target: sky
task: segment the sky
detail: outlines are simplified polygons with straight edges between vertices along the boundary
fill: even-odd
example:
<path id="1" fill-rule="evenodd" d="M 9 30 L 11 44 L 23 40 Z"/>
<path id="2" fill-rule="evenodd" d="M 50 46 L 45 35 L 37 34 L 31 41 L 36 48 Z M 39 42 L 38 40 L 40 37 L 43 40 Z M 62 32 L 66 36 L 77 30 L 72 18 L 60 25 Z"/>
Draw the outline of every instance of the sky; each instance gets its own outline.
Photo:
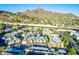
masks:
<path id="1" fill-rule="evenodd" d="M 18 12 L 22 12 L 28 10 L 28 9 L 31 10 L 35 9 L 41 7 L 39 8 L 44 8 L 45 10 L 54 12 L 63 13 L 72 13 L 78 16 L 79 16 L 79 4 L 0 4 L 0 10 L 4 10 L 9 11 L 14 13 Z"/>

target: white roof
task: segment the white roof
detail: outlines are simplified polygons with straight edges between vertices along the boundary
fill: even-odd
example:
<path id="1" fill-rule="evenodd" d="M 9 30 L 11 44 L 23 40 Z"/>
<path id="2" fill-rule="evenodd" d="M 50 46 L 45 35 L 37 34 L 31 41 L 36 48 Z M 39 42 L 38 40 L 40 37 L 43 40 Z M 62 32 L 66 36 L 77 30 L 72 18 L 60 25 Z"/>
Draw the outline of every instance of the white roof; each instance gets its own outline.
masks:
<path id="1" fill-rule="evenodd" d="M 42 47 L 31 47 L 32 49 L 43 50 L 48 50 L 48 48 Z"/>
<path id="2" fill-rule="evenodd" d="M 47 37 L 41 36 L 36 37 L 32 36 L 33 37 L 30 37 L 26 40 L 47 40 Z"/>
<path id="3" fill-rule="evenodd" d="M 62 41 L 57 37 L 53 37 L 52 41 L 55 43 L 61 43 Z"/>
<path id="4" fill-rule="evenodd" d="M 51 34 L 50 37 L 54 43 L 61 43 L 62 42 L 61 39 L 60 39 L 58 34 Z"/>
<path id="5" fill-rule="evenodd" d="M 53 48 L 50 49 L 51 51 L 55 51 L 55 49 Z"/>
<path id="6" fill-rule="evenodd" d="M 58 49 L 58 52 L 61 53 L 66 53 L 66 50 L 62 49 Z"/>

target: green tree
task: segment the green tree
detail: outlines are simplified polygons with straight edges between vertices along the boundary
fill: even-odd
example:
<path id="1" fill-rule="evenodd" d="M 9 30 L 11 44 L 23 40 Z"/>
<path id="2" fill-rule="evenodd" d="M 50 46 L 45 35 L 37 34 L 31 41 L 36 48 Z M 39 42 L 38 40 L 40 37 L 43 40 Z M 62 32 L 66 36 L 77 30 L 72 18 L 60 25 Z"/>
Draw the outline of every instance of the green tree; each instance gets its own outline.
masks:
<path id="1" fill-rule="evenodd" d="M 0 48 L 0 52 L 6 49 L 6 47 L 5 46 L 1 46 Z"/>
<path id="2" fill-rule="evenodd" d="M 65 39 L 64 40 L 64 45 L 66 48 L 69 44 L 69 41 Z"/>
<path id="3" fill-rule="evenodd" d="M 6 26 L 6 24 L 2 23 L 1 22 L 0 26 Z"/>
<path id="4" fill-rule="evenodd" d="M 64 41 L 64 37 L 62 36 L 59 38 L 63 41 Z"/>
<path id="5" fill-rule="evenodd" d="M 73 46 L 68 53 L 70 55 L 76 55 L 76 50 Z"/>
<path id="6" fill-rule="evenodd" d="M 70 32 L 66 31 L 68 32 L 65 32 L 65 34 L 70 36 Z"/>
<path id="7" fill-rule="evenodd" d="M 43 29 L 39 29 L 37 30 L 40 34 L 41 33 Z"/>
<path id="8" fill-rule="evenodd" d="M 4 32 L 4 30 L 0 30 L 0 34 Z"/>

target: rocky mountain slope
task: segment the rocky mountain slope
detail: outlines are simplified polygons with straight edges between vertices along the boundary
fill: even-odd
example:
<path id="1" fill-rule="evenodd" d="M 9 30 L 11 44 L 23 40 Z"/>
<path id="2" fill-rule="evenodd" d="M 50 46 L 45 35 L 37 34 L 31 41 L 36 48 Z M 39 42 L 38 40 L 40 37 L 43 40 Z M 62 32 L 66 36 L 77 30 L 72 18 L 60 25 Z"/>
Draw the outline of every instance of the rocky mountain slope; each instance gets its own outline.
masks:
<path id="1" fill-rule="evenodd" d="M 47 11 L 42 8 L 38 8 L 34 10 L 27 10 L 23 12 L 18 12 L 14 14 L 13 13 L 8 11 L 4 11 L 0 10 L 0 21 L 4 21 L 13 22 L 17 22 L 26 23 L 30 23 L 39 24 L 37 23 L 41 24 L 45 24 L 58 25 L 63 25 L 61 24 L 68 25 L 76 25 L 77 24 L 78 26 L 79 22 L 79 16 L 77 16 L 71 13 L 67 14 L 59 13 L 48 11 Z"/>

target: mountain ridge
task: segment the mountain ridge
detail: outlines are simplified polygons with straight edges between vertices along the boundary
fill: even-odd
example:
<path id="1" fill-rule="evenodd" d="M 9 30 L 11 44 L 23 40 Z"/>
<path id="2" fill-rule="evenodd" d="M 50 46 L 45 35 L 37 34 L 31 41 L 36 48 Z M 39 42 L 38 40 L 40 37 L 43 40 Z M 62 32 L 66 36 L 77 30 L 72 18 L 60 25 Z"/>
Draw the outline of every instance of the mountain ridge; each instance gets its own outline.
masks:
<path id="1" fill-rule="evenodd" d="M 78 17 L 79 19 L 79 16 L 77 16 L 71 13 L 60 13 L 48 11 L 45 10 L 40 8 L 37 8 L 37 9 L 29 11 L 22 12 L 22 14 L 32 17 L 40 17 L 38 18 L 45 17 L 54 17 L 52 18 L 64 17 L 68 18 L 68 17 L 72 18 L 72 17 L 77 19 Z"/>
<path id="2" fill-rule="evenodd" d="M 8 12 L 4 12 L 6 11 L 0 13 L 0 21 L 13 22 L 11 23 L 15 22 L 26 23 L 41 24 L 45 24 L 58 25 L 60 26 L 63 25 L 63 24 L 69 26 L 67 25 L 71 26 L 69 25 L 74 25 L 79 24 L 79 16 L 77 16 L 71 13 L 66 13 L 66 14 L 54 12 L 49 11 L 45 10 L 42 8 L 36 8 L 38 9 L 31 10 L 27 10 L 23 12 L 12 13 L 12 14 Z"/>

